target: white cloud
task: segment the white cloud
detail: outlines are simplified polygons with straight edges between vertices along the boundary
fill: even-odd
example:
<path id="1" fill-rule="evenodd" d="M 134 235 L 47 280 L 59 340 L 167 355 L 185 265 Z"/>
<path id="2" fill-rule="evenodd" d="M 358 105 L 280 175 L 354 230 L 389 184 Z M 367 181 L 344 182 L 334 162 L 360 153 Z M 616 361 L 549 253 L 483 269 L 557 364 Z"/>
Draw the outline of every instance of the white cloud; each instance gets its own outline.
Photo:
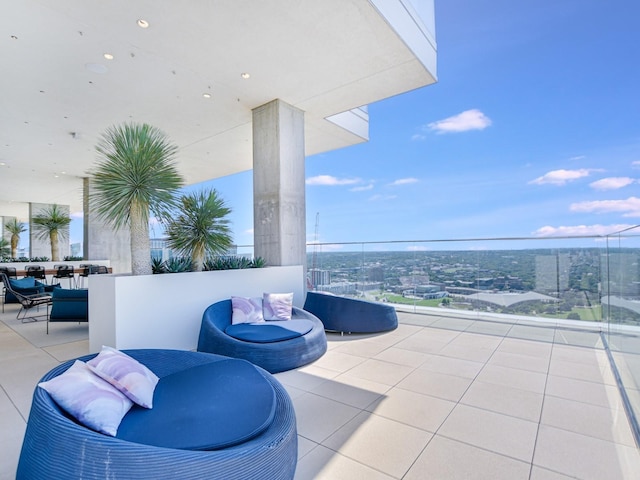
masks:
<path id="1" fill-rule="evenodd" d="M 347 179 L 349 178 L 338 178 L 333 176 L 327 175 L 319 175 L 306 179 L 306 185 L 313 185 L 334 186 L 351 185 L 356 184 L 361 182 L 361 179 L 357 178 Z"/>
<path id="2" fill-rule="evenodd" d="M 370 184 L 351 188 L 350 191 L 355 192 L 372 190 L 374 187 L 373 183 Z"/>
<path id="3" fill-rule="evenodd" d="M 622 217 L 640 217 L 640 198 L 634 197 L 630 197 L 622 200 L 612 200 L 588 201 L 575 203 L 570 205 L 570 210 L 576 212 L 599 213 L 608 213 L 615 212 L 622 213 Z"/>
<path id="4" fill-rule="evenodd" d="M 582 155 L 577 155 L 579 156 L 574 156 L 569 158 L 570 161 L 574 161 L 581 160 L 586 158 L 586 156 Z"/>
<path id="5" fill-rule="evenodd" d="M 611 234 L 633 226 L 624 224 L 604 225 L 595 224 L 594 225 L 561 226 L 557 227 L 547 226 L 540 228 L 533 232 L 533 236 L 540 237 L 574 236 L 594 236 Z"/>
<path id="6" fill-rule="evenodd" d="M 396 180 L 388 185 L 392 186 L 406 185 L 409 184 L 417 183 L 420 181 L 416 178 L 410 178 L 404 178 Z"/>
<path id="7" fill-rule="evenodd" d="M 254 229 L 252 228 L 250 228 L 246 230 L 242 233 L 249 235 L 253 235 L 254 233 Z"/>
<path id="8" fill-rule="evenodd" d="M 441 133 L 463 132 L 473 130 L 483 130 L 492 124 L 492 121 L 483 113 L 475 108 L 450 117 L 434 122 L 428 124 L 426 128 L 440 134 Z"/>
<path id="9" fill-rule="evenodd" d="M 638 161 L 633 161 L 631 164 L 632 168 L 639 169 L 640 169 L 640 160 Z"/>
<path id="10" fill-rule="evenodd" d="M 77 211 L 79 212 L 74 212 L 70 213 L 70 218 L 75 220 L 76 219 L 83 219 L 84 217 L 84 213 L 81 211 Z"/>
<path id="11" fill-rule="evenodd" d="M 413 134 L 411 138 L 412 141 L 422 141 L 426 139 L 426 135 L 422 134 Z"/>
<path id="12" fill-rule="evenodd" d="M 529 182 L 529 184 L 536 184 L 540 185 L 545 184 L 563 185 L 571 181 L 577 180 L 577 179 L 589 176 L 591 172 L 598 171 L 593 169 L 585 169 L 569 170 L 561 169 L 548 172 L 548 173 Z"/>
<path id="13" fill-rule="evenodd" d="M 613 190 L 617 189 L 622 188 L 636 182 L 636 180 L 632 178 L 628 177 L 609 177 L 590 183 L 589 186 L 597 190 Z"/>
<path id="14" fill-rule="evenodd" d="M 369 201 L 383 201 L 392 200 L 398 197 L 395 195 L 387 195 L 377 194 L 369 198 Z"/>
<path id="15" fill-rule="evenodd" d="M 432 250 L 431 249 L 425 246 L 421 245 L 417 245 L 413 246 L 408 246 L 406 249 L 406 251 L 415 252 L 428 251 Z"/>

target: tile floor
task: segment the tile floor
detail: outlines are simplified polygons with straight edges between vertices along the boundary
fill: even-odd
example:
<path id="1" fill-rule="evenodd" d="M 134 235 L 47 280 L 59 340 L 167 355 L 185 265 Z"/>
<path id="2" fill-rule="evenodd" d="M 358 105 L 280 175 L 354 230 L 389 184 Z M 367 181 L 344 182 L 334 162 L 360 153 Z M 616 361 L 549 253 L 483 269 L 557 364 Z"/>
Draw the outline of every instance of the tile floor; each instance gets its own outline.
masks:
<path id="1" fill-rule="evenodd" d="M 400 313 L 401 326 L 393 332 L 376 335 L 329 335 L 329 351 L 312 365 L 276 375 L 290 393 L 297 412 L 299 440 L 297 479 L 459 479 L 558 480 L 570 478 L 608 480 L 640 478 L 640 453 L 634 441 L 607 358 L 597 334 L 519 324 L 499 323 Z M 56 364 L 88 352 L 87 325 L 53 324 L 51 334 L 46 337 L 44 323 L 21 324 L 15 321 L 16 308 L 8 306 L 0 321 L 0 479 L 10 479 L 14 476 L 33 389 L 39 378 Z"/>

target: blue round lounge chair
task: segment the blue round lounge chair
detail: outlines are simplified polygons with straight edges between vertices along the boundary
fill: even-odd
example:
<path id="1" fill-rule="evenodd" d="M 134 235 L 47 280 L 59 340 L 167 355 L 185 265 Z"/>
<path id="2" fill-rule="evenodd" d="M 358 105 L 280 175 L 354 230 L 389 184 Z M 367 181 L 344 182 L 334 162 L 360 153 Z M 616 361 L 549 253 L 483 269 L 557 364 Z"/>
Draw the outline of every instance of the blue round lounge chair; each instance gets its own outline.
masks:
<path id="1" fill-rule="evenodd" d="M 276 373 L 293 369 L 310 363 L 321 357 L 327 351 L 327 341 L 322 322 L 312 314 L 300 308 L 293 307 L 292 314 L 292 321 L 303 319 L 312 324 L 312 329 L 306 334 L 290 339 L 266 343 L 242 340 L 229 335 L 224 331 L 232 324 L 232 302 L 230 298 L 210 305 L 204 312 L 202 321 L 197 350 L 244 359 L 257 365 L 272 373 Z M 269 327 L 269 321 L 264 326 Z M 262 325 L 254 328 L 262 328 Z"/>
<path id="2" fill-rule="evenodd" d="M 271 384 L 275 393 L 275 410 L 273 421 L 263 432 L 243 443 L 217 450 L 201 451 L 160 447 L 127 441 L 99 433 L 79 424 L 63 412 L 45 390 L 36 387 L 17 471 L 16 479 L 92 479 L 96 480 L 113 479 L 131 480 L 140 479 L 217 479 L 224 480 L 293 479 L 297 461 L 297 436 L 295 416 L 290 397 L 284 388 L 273 376 L 258 367 L 257 371 Z M 160 378 L 195 367 L 219 361 L 229 361 L 227 357 L 195 352 L 172 350 L 128 350 L 127 354 L 144 364 Z M 63 373 L 74 363 L 74 359 L 55 368 L 45 375 L 42 380 L 46 381 Z M 79 358 L 85 362 L 96 355 Z"/>

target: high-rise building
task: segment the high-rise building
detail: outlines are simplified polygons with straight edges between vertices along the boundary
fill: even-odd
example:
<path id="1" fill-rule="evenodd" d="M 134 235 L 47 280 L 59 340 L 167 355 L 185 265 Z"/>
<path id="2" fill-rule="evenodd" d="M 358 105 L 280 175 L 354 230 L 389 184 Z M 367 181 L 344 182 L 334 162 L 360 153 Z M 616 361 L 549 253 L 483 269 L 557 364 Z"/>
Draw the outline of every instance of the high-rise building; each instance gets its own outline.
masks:
<path id="1" fill-rule="evenodd" d="M 537 255 L 535 259 L 536 285 L 535 289 L 539 292 L 561 294 L 559 293 L 569 289 L 569 283 L 570 259 L 568 253 L 561 253 L 559 252 L 554 255 Z"/>

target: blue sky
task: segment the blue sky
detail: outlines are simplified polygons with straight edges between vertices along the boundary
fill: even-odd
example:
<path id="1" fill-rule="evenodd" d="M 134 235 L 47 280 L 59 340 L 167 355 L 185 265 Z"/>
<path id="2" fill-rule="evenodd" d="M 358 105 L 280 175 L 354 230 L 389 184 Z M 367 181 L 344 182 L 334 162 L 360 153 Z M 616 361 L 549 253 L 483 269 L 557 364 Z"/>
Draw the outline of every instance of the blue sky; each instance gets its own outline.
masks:
<path id="1" fill-rule="evenodd" d="M 335 242 L 602 234 L 640 223 L 640 27 L 640 3 L 635 0 L 446 0 L 436 1 L 436 32 L 438 47 L 438 84 L 370 105 L 370 142 L 307 158 L 307 240 L 314 241 L 315 213 L 319 213 L 319 242 Z M 209 182 L 230 205 L 234 239 L 238 244 L 252 244 L 252 186 L 251 171 Z"/>

